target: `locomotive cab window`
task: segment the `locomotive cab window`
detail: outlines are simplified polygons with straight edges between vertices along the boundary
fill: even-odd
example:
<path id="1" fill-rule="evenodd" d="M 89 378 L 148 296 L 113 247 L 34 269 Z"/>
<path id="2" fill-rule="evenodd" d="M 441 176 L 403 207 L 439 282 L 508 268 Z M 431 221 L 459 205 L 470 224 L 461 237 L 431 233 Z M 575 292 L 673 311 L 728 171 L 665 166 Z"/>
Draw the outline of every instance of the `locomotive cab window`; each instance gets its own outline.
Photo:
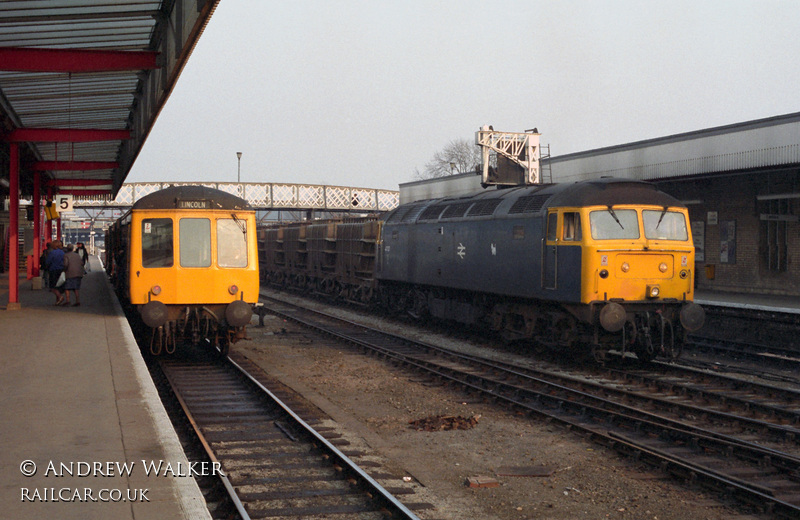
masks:
<path id="1" fill-rule="evenodd" d="M 247 239 L 245 221 L 240 219 L 236 220 L 232 219 L 217 219 L 217 263 L 219 267 L 230 268 L 239 268 L 246 267 L 248 262 L 247 253 Z"/>
<path id="2" fill-rule="evenodd" d="M 562 237 L 564 241 L 580 241 L 582 238 L 581 228 L 580 213 L 574 212 L 566 212 L 563 214 L 562 233 Z"/>
<path id="3" fill-rule="evenodd" d="M 210 220 L 205 218 L 181 218 L 179 226 L 180 252 L 180 265 L 183 267 L 211 267 L 211 235 Z"/>
<path id="4" fill-rule="evenodd" d="M 553 212 L 548 214 L 547 227 L 547 231 L 546 240 L 549 242 L 553 242 L 557 240 L 557 225 L 558 213 Z"/>
<path id="5" fill-rule="evenodd" d="M 589 216 L 592 238 L 598 240 L 627 239 L 638 239 L 640 235 L 638 220 L 636 211 L 631 209 L 619 209 L 615 210 L 610 207 L 608 209 L 596 210 L 591 212 Z"/>
<path id="6" fill-rule="evenodd" d="M 653 239 L 684 241 L 688 240 L 688 233 L 685 219 L 683 214 L 679 212 L 669 211 L 665 210 L 644 210 L 642 214 L 646 238 Z"/>
<path id="7" fill-rule="evenodd" d="M 173 223 L 171 219 L 167 218 L 142 219 L 142 267 L 147 268 L 158 268 L 171 267 L 173 264 Z"/>

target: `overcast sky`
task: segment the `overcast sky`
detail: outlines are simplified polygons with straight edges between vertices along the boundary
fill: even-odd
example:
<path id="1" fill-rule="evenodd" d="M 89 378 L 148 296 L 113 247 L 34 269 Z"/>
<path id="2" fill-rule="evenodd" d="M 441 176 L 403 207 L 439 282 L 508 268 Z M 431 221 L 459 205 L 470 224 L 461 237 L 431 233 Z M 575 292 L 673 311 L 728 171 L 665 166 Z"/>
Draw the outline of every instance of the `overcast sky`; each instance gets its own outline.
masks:
<path id="1" fill-rule="evenodd" d="M 305 1 L 221 0 L 126 181 L 236 181 L 237 151 L 241 151 L 241 182 L 309 183 L 397 190 L 399 184 L 412 181 L 434 154 L 453 139 L 471 139 L 483 123 L 503 131 L 520 132 L 537 126 L 553 156 L 800 111 L 800 1 L 563 1 L 416 1 Z"/>

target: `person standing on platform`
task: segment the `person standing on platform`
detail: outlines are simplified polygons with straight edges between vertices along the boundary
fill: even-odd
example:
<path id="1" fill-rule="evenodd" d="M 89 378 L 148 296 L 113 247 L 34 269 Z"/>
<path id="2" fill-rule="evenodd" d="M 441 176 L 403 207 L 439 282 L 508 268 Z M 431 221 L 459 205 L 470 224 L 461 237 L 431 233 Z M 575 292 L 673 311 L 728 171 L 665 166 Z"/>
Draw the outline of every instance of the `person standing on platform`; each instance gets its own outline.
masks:
<path id="1" fill-rule="evenodd" d="M 58 280 L 64 269 L 64 264 L 63 262 L 65 253 L 62 248 L 62 243 L 59 239 L 51 242 L 52 249 L 48 254 L 46 263 L 49 279 L 49 284 L 50 290 L 56 297 L 55 305 L 62 305 L 64 301 L 64 296 L 62 291 L 58 286 Z"/>
<path id="2" fill-rule="evenodd" d="M 89 272 L 91 268 L 87 265 L 88 263 L 88 258 L 89 256 L 84 244 L 81 242 L 77 242 L 76 252 L 81 258 L 85 272 Z"/>
<path id="3" fill-rule="evenodd" d="M 47 258 L 49 254 L 52 250 L 52 242 L 47 242 L 46 246 L 39 259 L 40 265 L 40 275 L 42 279 L 42 288 L 45 289 L 50 287 L 49 280 L 47 265 Z"/>
<path id="4" fill-rule="evenodd" d="M 74 292 L 75 300 L 74 306 L 80 306 L 79 293 L 82 278 L 85 272 L 83 262 L 79 254 L 74 250 L 72 245 L 69 245 L 64 256 L 64 270 L 66 278 L 64 289 L 66 296 L 65 302 L 61 305 L 70 305 L 70 292 Z"/>

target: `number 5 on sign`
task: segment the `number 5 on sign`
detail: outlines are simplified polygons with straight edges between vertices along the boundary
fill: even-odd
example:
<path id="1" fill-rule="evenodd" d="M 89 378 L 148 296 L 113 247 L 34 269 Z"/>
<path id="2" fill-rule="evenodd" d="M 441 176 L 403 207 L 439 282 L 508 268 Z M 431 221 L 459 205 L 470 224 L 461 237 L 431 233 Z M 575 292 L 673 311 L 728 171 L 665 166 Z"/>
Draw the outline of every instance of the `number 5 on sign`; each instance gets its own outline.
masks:
<path id="1" fill-rule="evenodd" d="M 59 213 L 68 213 L 73 211 L 73 196 L 67 194 L 63 195 L 55 195 L 55 202 L 56 208 Z"/>

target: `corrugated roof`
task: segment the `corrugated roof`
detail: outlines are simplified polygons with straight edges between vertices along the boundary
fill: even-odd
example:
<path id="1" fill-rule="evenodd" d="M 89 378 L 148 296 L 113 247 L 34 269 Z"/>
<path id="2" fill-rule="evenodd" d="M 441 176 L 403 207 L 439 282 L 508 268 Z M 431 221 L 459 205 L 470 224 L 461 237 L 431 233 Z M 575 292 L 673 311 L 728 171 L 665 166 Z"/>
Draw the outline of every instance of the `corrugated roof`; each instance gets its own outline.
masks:
<path id="1" fill-rule="evenodd" d="M 34 161 L 101 161 L 118 162 L 120 167 L 81 171 L 51 170 L 45 175 L 56 180 L 79 179 L 107 180 L 114 193 L 119 189 L 194 46 L 219 0 L 165 0 L 161 1 L 121 0 L 31 0 L 0 2 L 0 48 L 124 51 L 155 51 L 159 53 L 154 69 L 78 72 L 42 72 L 14 69 L 9 60 L 0 59 L 0 110 L 4 134 L 22 128 L 130 130 L 132 139 L 122 140 L 66 143 L 39 142 L 22 144 L 21 149 L 22 160 L 21 181 L 24 189 L 31 184 L 26 166 Z M 98 186 L 86 186 L 94 191 Z"/>

